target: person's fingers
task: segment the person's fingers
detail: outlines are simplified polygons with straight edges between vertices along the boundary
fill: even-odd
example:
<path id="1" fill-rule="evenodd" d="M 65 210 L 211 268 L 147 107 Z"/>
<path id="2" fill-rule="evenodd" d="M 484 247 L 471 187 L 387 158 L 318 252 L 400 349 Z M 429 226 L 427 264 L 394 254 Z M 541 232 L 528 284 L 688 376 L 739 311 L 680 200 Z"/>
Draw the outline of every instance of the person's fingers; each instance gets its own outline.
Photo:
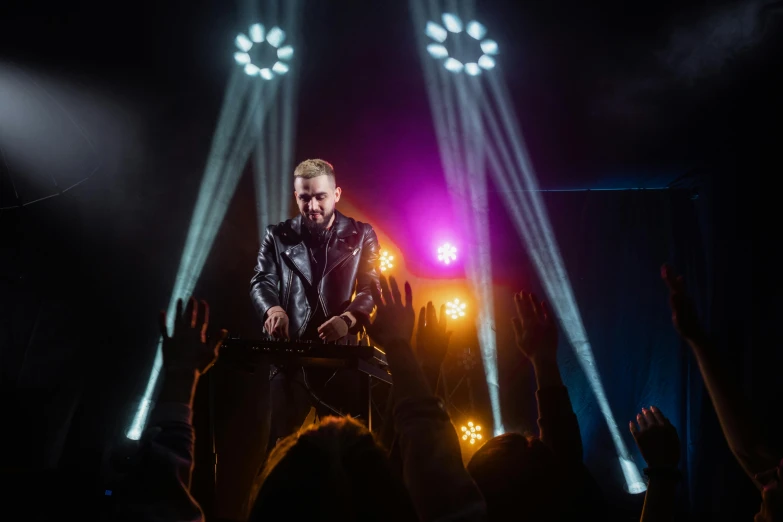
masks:
<path id="1" fill-rule="evenodd" d="M 646 421 L 648 426 L 650 427 L 658 425 L 663 423 L 659 423 L 653 412 L 649 409 L 643 408 L 642 413 Z"/>
<path id="2" fill-rule="evenodd" d="M 529 316 L 528 311 L 528 303 L 525 297 L 524 291 L 516 294 L 514 299 L 517 312 L 517 316 L 521 325 L 524 326 L 526 322 L 526 317 Z"/>
<path id="3" fill-rule="evenodd" d="M 534 317 L 539 318 L 540 316 L 540 311 L 538 303 L 539 301 L 536 295 L 532 292 L 528 294 L 528 299 L 530 304 L 530 308 L 531 312 Z"/>
<path id="4" fill-rule="evenodd" d="M 674 291 L 673 283 L 674 283 L 672 275 L 673 273 L 670 266 L 664 263 L 661 267 L 661 277 L 670 291 Z"/>
<path id="5" fill-rule="evenodd" d="M 666 417 L 663 414 L 660 409 L 655 406 L 651 406 L 650 411 L 658 423 L 662 425 L 665 425 L 667 421 Z"/>
<path id="6" fill-rule="evenodd" d="M 637 422 L 639 426 L 639 429 L 642 431 L 646 430 L 649 426 L 646 418 L 644 414 L 643 413 L 639 413 L 636 417 Z"/>
<path id="7" fill-rule="evenodd" d="M 277 335 L 281 334 L 282 319 L 280 315 L 275 315 L 272 319 L 272 331 Z"/>
<path id="8" fill-rule="evenodd" d="M 210 312 L 209 306 L 206 300 L 200 300 L 199 315 L 200 318 L 198 324 L 202 324 L 206 326 L 209 324 L 209 320 Z"/>
<path id="9" fill-rule="evenodd" d="M 445 331 L 447 327 L 447 315 L 446 311 L 447 307 L 446 307 L 445 303 L 441 305 L 440 309 L 440 313 L 439 315 L 440 319 L 438 325 L 442 332 L 446 332 Z"/>
<path id="10" fill-rule="evenodd" d="M 419 332 L 423 332 L 426 325 L 426 319 L 425 315 L 426 313 L 426 309 L 425 307 L 421 307 L 419 314 L 418 323 L 418 330 Z"/>
<path id="11" fill-rule="evenodd" d="M 392 296 L 388 281 L 385 276 L 381 275 L 380 278 L 381 294 L 382 300 L 383 298 L 385 306 L 390 306 L 392 303 Z"/>
<path id="12" fill-rule="evenodd" d="M 174 330 L 172 335 L 176 335 L 179 330 L 180 333 L 183 329 L 184 325 L 182 324 L 183 320 L 183 302 L 180 297 L 177 301 L 175 311 L 176 309 L 175 315 L 176 313 L 173 323 L 173 330 Z"/>
<path id="13" fill-rule="evenodd" d="M 290 338 L 289 331 L 289 322 L 288 317 L 289 316 L 285 315 L 282 320 L 283 326 L 283 335 L 285 339 L 289 339 Z"/>
<path id="14" fill-rule="evenodd" d="M 629 428 L 631 433 L 635 436 L 638 432 L 639 431 L 636 425 L 633 421 L 630 421 L 629 424 Z"/>
<path id="15" fill-rule="evenodd" d="M 186 309 L 185 318 L 187 325 L 191 328 L 195 328 L 197 323 L 198 308 L 198 304 L 195 298 L 190 297 Z"/>
<path id="16" fill-rule="evenodd" d="M 431 301 L 427 303 L 426 314 L 426 323 L 433 328 L 437 328 L 438 324 L 434 306 Z"/>
<path id="17" fill-rule="evenodd" d="M 159 314 L 159 330 L 164 340 L 169 339 L 167 326 L 166 321 L 166 312 L 162 309 Z"/>
<path id="18" fill-rule="evenodd" d="M 519 318 L 513 317 L 511 320 L 513 329 L 514 331 L 516 340 L 518 344 L 521 342 L 522 338 L 523 327 L 521 322 Z"/>
<path id="19" fill-rule="evenodd" d="M 226 339 L 228 335 L 228 331 L 225 329 L 221 329 L 218 335 L 214 346 L 214 350 L 215 356 L 218 356 L 219 351 L 222 347 L 223 343 Z"/>
<path id="20" fill-rule="evenodd" d="M 395 278 L 392 275 L 389 279 L 389 283 L 391 290 L 391 295 L 395 305 L 399 306 L 402 305 L 402 297 L 398 286 Z"/>
<path id="21" fill-rule="evenodd" d="M 412 290 L 410 285 L 408 281 L 406 281 L 404 285 L 405 297 L 405 305 L 406 309 L 408 309 L 412 311 Z"/>
<path id="22" fill-rule="evenodd" d="M 381 293 L 378 288 L 378 285 L 372 284 L 370 289 L 373 300 L 375 304 L 379 308 L 383 306 L 383 303 Z"/>
<path id="23" fill-rule="evenodd" d="M 200 334 L 202 343 L 206 343 L 207 337 L 207 333 L 209 322 L 209 308 L 208 304 L 205 300 L 201 300 L 199 309 L 200 311 L 200 318 L 197 324 L 201 324 Z"/>

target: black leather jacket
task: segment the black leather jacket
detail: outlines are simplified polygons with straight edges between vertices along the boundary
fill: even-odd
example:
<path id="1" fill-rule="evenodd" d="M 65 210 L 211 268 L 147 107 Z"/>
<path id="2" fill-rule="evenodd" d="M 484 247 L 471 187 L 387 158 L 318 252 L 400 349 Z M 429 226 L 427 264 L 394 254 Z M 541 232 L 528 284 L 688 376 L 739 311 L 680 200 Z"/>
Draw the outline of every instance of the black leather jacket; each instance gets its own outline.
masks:
<path id="1" fill-rule="evenodd" d="M 268 310 L 274 306 L 281 306 L 289 315 L 289 335 L 293 338 L 300 338 L 305 331 L 313 312 L 307 301 L 306 290 L 313 281 L 310 258 L 302 236 L 302 216 L 297 217 L 267 228 L 259 253 L 254 275 L 251 281 L 250 296 L 259 315 L 264 322 Z M 371 285 L 380 285 L 377 267 L 380 248 L 376 234 L 370 225 L 356 221 L 335 211 L 334 229 L 327 247 L 327 261 L 324 276 L 320 281 L 319 292 L 322 306 L 327 318 L 349 311 L 359 320 L 350 333 L 357 333 L 373 311 L 374 305 L 371 293 Z"/>

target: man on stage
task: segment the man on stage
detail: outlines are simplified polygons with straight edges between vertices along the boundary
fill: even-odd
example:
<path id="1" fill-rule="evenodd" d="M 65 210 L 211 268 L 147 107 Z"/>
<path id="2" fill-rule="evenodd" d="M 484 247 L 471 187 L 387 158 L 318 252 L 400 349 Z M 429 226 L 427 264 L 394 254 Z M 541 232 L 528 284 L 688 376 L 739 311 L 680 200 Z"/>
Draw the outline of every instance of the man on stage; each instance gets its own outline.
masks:
<path id="1" fill-rule="evenodd" d="M 259 252 L 250 292 L 252 300 L 268 334 L 283 339 L 322 342 L 337 341 L 347 343 L 351 335 L 355 339 L 374 308 L 370 285 L 378 285 L 377 263 L 379 256 L 379 242 L 371 226 L 340 214 L 334 209 L 341 196 L 332 165 L 320 159 L 302 161 L 294 170 L 294 196 L 301 214 L 280 224 L 268 227 Z M 318 368 L 286 367 L 272 369 L 270 384 L 272 418 L 271 443 L 299 429 L 311 406 L 316 406 L 320 414 L 327 413 L 313 395 L 323 400 L 322 393 L 333 396 L 342 387 L 340 408 L 351 412 L 351 401 L 359 401 L 358 393 L 353 389 L 358 381 L 354 375 L 335 375 L 334 369 Z"/>

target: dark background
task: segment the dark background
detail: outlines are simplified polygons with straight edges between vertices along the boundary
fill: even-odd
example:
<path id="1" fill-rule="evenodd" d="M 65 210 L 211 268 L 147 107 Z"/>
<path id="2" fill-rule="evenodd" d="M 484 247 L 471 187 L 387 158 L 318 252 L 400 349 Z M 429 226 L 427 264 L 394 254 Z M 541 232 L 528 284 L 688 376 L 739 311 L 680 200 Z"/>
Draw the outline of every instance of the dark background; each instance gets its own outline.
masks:
<path id="1" fill-rule="evenodd" d="M 760 500 L 727 451 L 694 364 L 673 332 L 657 267 L 666 260 L 683 269 L 705 317 L 760 416 L 780 394 L 778 338 L 777 177 L 780 173 L 781 23 L 770 2 L 659 2 L 642 6 L 625 2 L 518 2 L 495 0 L 480 3 L 476 12 L 501 46 L 503 68 L 542 189 L 651 189 L 543 194 L 621 434 L 640 407 L 658 404 L 678 426 L 684 449 L 683 509 L 750 519 Z M 35 480 L 58 468 L 74 491 L 99 498 L 103 490 L 97 471 L 126 426 L 153 359 L 157 311 L 167 305 L 232 59 L 234 34 L 249 24 L 229 2 L 5 3 L 0 8 L 0 126 L 7 162 L 0 172 L 0 372 L 10 411 L 4 433 L 10 466 L 35 470 Z M 407 1 L 307 1 L 295 63 L 301 64 L 295 160 L 322 156 L 334 164 L 347 197 L 404 250 L 411 271 L 424 277 L 435 275 L 422 252 L 432 241 L 420 216 L 440 207 L 444 223 L 454 211 L 446 193 Z M 246 296 L 258 236 L 249 170 L 241 182 L 195 292 L 212 303 L 213 323 L 247 332 L 258 327 Z M 560 357 L 585 441 L 586 461 L 614 503 L 638 515 L 641 498 L 627 495 L 607 429 L 570 348 L 563 344 Z M 500 286 L 541 289 L 498 194 L 491 196 L 494 271 Z M 508 296 L 498 295 L 496 305 L 503 403 L 509 429 L 530 429 L 535 415 L 513 415 L 531 385 L 529 369 L 507 345 Z M 12 207 L 56 192 L 13 160 L 14 147 L 31 149 L 8 114 L 20 116 L 31 132 L 41 162 L 63 188 L 99 166 L 90 180 L 65 194 L 20 208 Z M 36 103 L 48 119 L 26 120 L 12 110 L 19 91 Z"/>

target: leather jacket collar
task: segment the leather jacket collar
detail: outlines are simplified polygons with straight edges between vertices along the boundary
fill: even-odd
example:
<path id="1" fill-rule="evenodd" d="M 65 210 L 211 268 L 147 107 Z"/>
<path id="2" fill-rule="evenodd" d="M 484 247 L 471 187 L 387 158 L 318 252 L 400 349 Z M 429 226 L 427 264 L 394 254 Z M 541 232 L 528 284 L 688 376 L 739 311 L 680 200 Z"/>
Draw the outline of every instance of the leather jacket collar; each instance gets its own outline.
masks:
<path id="1" fill-rule="evenodd" d="M 327 246 L 327 264 L 324 273 L 324 277 L 359 248 L 354 238 L 358 238 L 358 231 L 354 222 L 335 210 L 335 217 L 333 225 L 333 232 Z M 286 222 L 288 230 L 284 230 L 281 235 L 289 246 L 283 253 L 290 261 L 308 284 L 313 285 L 313 279 L 310 260 L 304 240 L 302 216 L 298 216 Z"/>
<path id="2" fill-rule="evenodd" d="M 349 219 L 336 210 L 334 211 L 335 218 L 332 226 L 334 230 L 332 237 L 343 238 L 358 234 L 358 232 L 352 220 Z M 286 223 L 290 223 L 289 229 L 292 235 L 291 242 L 302 242 L 304 239 L 302 228 L 303 226 L 301 213 Z"/>

